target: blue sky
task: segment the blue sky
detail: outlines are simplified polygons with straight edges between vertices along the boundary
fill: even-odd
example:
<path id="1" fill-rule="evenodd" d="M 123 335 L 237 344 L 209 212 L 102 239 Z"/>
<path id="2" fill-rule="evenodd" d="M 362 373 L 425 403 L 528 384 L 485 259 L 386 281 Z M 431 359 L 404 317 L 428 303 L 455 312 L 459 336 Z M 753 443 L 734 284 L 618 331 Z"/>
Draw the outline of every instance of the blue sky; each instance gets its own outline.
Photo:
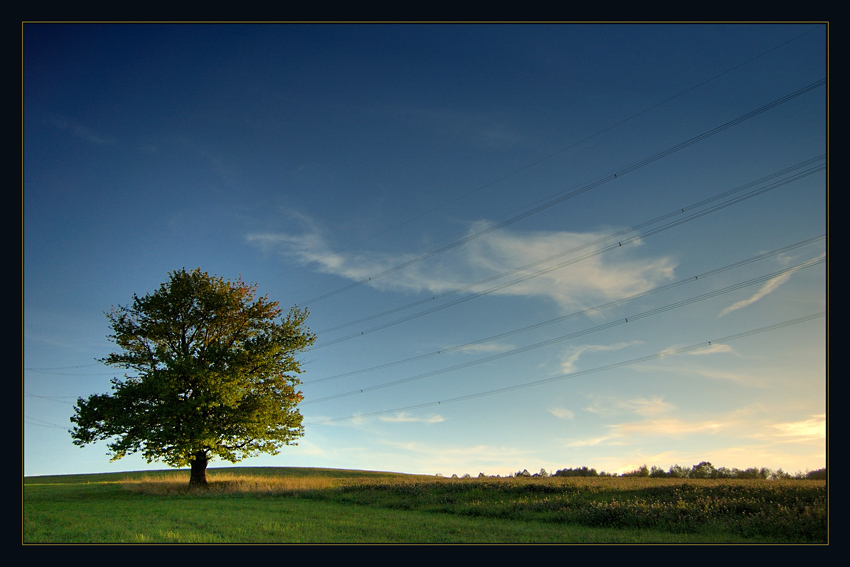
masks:
<path id="1" fill-rule="evenodd" d="M 113 350 L 104 311 L 152 291 L 175 269 L 197 267 L 228 279 L 242 277 L 282 304 L 308 307 L 317 345 L 302 356 L 305 435 L 296 446 L 239 465 L 332 467 L 432 474 L 502 474 L 585 466 L 616 473 L 647 465 L 766 467 L 794 472 L 826 467 L 827 28 L 822 23 L 778 24 L 285 25 L 27 24 L 23 26 L 23 462 L 27 476 L 166 468 L 134 456 L 110 463 L 104 444 L 75 448 L 67 431 L 76 398 L 109 391 L 115 371 L 94 362 Z"/>

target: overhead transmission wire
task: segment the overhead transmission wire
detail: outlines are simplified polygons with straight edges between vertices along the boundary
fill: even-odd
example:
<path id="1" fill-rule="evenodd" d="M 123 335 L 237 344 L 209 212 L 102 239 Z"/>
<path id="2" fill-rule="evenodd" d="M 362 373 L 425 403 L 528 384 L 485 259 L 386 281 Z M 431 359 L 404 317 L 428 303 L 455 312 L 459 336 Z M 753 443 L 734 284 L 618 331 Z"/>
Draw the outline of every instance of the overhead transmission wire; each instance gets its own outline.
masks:
<path id="1" fill-rule="evenodd" d="M 358 324 L 441 299 L 511 275 L 600 244 L 662 221 L 682 214 L 728 196 L 756 186 L 791 172 L 813 164 L 825 159 L 825 153 L 766 176 L 703 200 L 677 209 L 652 219 L 547 257 L 477 281 L 473 283 L 436 294 L 424 299 L 416 301 L 355 320 L 317 331 L 317 335 L 327 333 Z"/>
<path id="2" fill-rule="evenodd" d="M 91 363 L 89 364 L 59 367 L 27 367 L 23 369 L 30 372 L 46 374 L 62 375 L 81 376 L 100 375 L 104 373 L 87 373 L 65 372 L 58 372 L 61 370 L 83 368 L 95 366 L 102 366 L 98 363 Z"/>
<path id="3" fill-rule="evenodd" d="M 625 245 L 650 237 L 685 223 L 718 211 L 767 192 L 823 170 L 826 166 L 819 166 L 783 180 L 778 181 L 707 209 L 636 235 L 607 246 L 521 277 L 431 308 L 347 335 L 318 344 L 311 349 L 321 348 L 359 337 L 451 307 L 494 292 L 541 275 L 620 248 Z"/>
<path id="4" fill-rule="evenodd" d="M 58 429 L 62 429 L 67 431 L 71 430 L 67 427 L 63 426 L 36 418 L 25 416 L 28 425 L 33 425 L 43 427 L 53 428 Z"/>
<path id="5" fill-rule="evenodd" d="M 722 209 L 776 188 L 796 180 L 805 175 L 800 175 L 795 179 L 785 180 L 751 193 L 701 212 L 635 236 L 619 242 L 547 268 L 498 285 L 431 308 L 363 330 L 358 332 L 321 343 L 312 348 L 321 348 L 369 334 L 380 330 L 452 307 L 495 292 L 508 287 L 565 267 L 604 253 L 619 249 L 624 245 L 640 240 Z M 823 169 L 822 167 L 805 174 L 809 175 Z"/>
<path id="6" fill-rule="evenodd" d="M 443 208 L 548 160 L 609 131 L 674 100 L 781 48 L 820 28 L 815 27 L 778 45 L 682 91 L 647 108 L 579 140 L 563 148 L 497 178 L 461 195 L 423 212 L 415 215 L 397 224 L 343 247 L 339 248 L 320 259 L 321 260 L 371 240 Z M 299 267 L 266 280 L 271 281 L 292 273 L 304 267 Z M 316 286 L 311 286 L 292 293 L 296 293 Z"/>
<path id="7" fill-rule="evenodd" d="M 438 206 L 410 218 L 383 231 L 339 249 L 335 253 L 340 252 L 379 236 L 451 204 L 552 158 L 655 109 L 676 99 L 725 75 L 775 51 L 819 29 L 818 27 L 814 27 L 778 45 L 678 93 L 670 97 L 597 132 L 577 141 L 572 144 L 480 186 L 458 197 L 452 199 Z M 64 374 L 53 371 L 66 369 L 97 365 L 95 364 L 62 367 L 40 368 L 26 368 L 26 370 L 43 373 Z M 296 270 L 272 277 L 269 281 L 282 277 Z"/>
<path id="8" fill-rule="evenodd" d="M 384 270 L 308 300 L 303 303 L 315 303 L 368 283 L 396 272 L 458 247 L 552 207 L 565 201 L 597 188 L 613 180 L 626 175 L 739 124 L 822 86 L 826 83 L 826 79 L 821 79 L 787 95 L 692 138 L 651 155 L 574 190 L 557 197 L 524 212 L 518 214 L 428 252 Z"/>
<path id="9" fill-rule="evenodd" d="M 48 400 L 63 403 L 70 404 L 74 404 L 74 401 L 69 401 L 66 398 L 74 399 L 75 401 L 76 398 L 72 396 L 47 396 L 29 393 L 30 392 L 25 392 L 26 396 Z"/>
<path id="10" fill-rule="evenodd" d="M 502 333 L 459 345 L 444 348 L 436 351 L 357 370 L 347 372 L 313 380 L 304 380 L 305 385 L 312 385 L 355 375 L 388 368 L 465 349 L 483 343 L 501 339 L 533 330 L 619 305 L 693 282 L 765 259 L 794 249 L 812 244 L 825 238 L 823 234 L 784 247 L 760 254 L 740 261 L 636 294 L 593 307 Z"/>
<path id="11" fill-rule="evenodd" d="M 97 376 L 114 375 L 114 372 L 97 372 L 81 373 L 59 372 L 44 369 L 32 368 L 25 368 L 26 371 L 38 373 L 42 374 L 46 374 L 68 376 Z"/>
<path id="12" fill-rule="evenodd" d="M 365 335 L 390 326 L 411 320 L 502 289 L 591 257 L 614 249 L 708 214 L 823 170 L 825 166 L 819 166 L 717 206 L 647 232 L 619 241 L 616 246 L 610 246 L 548 268 L 473 294 L 452 302 L 349 335 L 319 344 L 312 348 L 320 348 Z M 431 297 L 328 329 L 321 332 L 328 332 L 370 320 L 464 291 L 485 283 L 496 280 L 567 255 L 677 215 L 762 183 L 824 159 L 823 154 L 751 182 L 636 225 L 574 248 L 525 265 Z M 65 375 L 92 375 L 92 373 L 76 373 L 56 372 L 55 370 L 89 367 L 97 364 L 88 364 L 72 366 L 48 368 L 42 367 L 25 368 L 29 371 L 48 374 Z M 670 285 L 652 290 L 648 293 L 667 289 Z M 340 377 L 365 371 L 350 372 L 336 377 Z M 410 360 L 416 360 L 433 355 L 427 354 Z M 452 349 L 444 349 L 439 352 L 448 352 Z M 673 285 L 691 281 L 686 280 Z M 107 375 L 114 373 L 97 373 Z M 380 366 L 371 369 L 384 368 Z M 308 382 L 315 383 L 322 380 Z"/>
<path id="13" fill-rule="evenodd" d="M 337 252 L 342 251 L 372 239 L 388 232 L 442 208 L 452 203 L 464 198 L 499 182 L 543 162 L 556 156 L 574 147 L 608 131 L 669 102 L 728 73 L 769 53 L 776 50 L 785 45 L 792 42 L 813 31 L 818 28 L 814 28 L 806 32 L 752 58 L 737 65 L 719 74 L 677 94 L 663 101 L 610 126 L 574 143 L 569 146 L 537 160 L 499 178 L 480 186 L 475 189 L 448 201 L 436 207 L 408 219 L 396 225 L 375 234 L 367 238 L 351 244 L 337 251 Z M 26 370 L 35 372 L 72 375 L 73 374 L 68 373 L 51 372 L 55 369 L 37 368 L 27 368 Z M 633 171 L 633 169 L 628 169 L 613 175 L 615 178 L 622 174 Z M 345 290 L 339 290 L 319 297 L 322 299 L 327 296 L 334 295 Z M 449 246 L 453 248 L 464 243 L 469 240 L 464 239 L 464 241 L 459 243 L 455 243 Z M 46 426 L 66 429 L 64 427 L 53 424 L 46 424 Z M 369 278 L 360 282 L 355 285 L 361 285 L 371 280 L 373 278 Z M 815 88 L 826 82 L 823 80 L 818 84 L 811 88 Z M 74 367 L 64 367 L 65 368 L 75 368 L 92 365 L 81 365 Z M 606 178 L 596 183 L 600 184 L 610 179 Z M 721 128 L 725 129 L 733 124 L 728 124 Z M 776 101 L 773 105 L 769 105 L 771 108 L 780 102 Z M 554 202 L 550 202 L 546 208 L 555 204 Z M 426 255 L 428 257 L 434 256 L 433 252 Z M 410 264 L 406 264 L 396 269 L 401 269 Z M 275 279 L 287 274 L 282 274 L 271 279 Z M 449 400 L 442 403 L 449 403 L 456 400 Z M 759 111 L 763 111 L 769 109 L 764 107 Z M 583 192 L 590 189 L 589 187 L 580 191 Z M 521 217 L 523 218 L 529 215 L 524 213 Z M 386 274 L 382 273 L 377 276 L 372 277 L 379 277 Z M 793 94 L 788 96 L 799 96 L 792 93 Z M 556 201 L 566 200 L 562 198 Z M 642 167 L 642 165 L 637 165 L 637 167 Z M 510 219 L 508 220 L 511 222 L 515 222 Z M 56 370 L 60 369 L 61 367 L 57 367 Z M 492 230 L 488 230 L 487 232 L 492 232 Z M 516 270 L 520 270 L 524 268 L 519 268 Z M 482 394 L 486 396 L 490 394 Z M 26 418 L 30 420 L 34 418 Z M 42 424 L 34 424 L 38 426 Z M 677 148 L 675 151 L 682 148 Z M 397 271 L 394 268 L 392 271 Z M 805 90 L 812 90 L 809 88 Z M 27 394 L 34 396 L 34 394 Z M 43 396 L 35 396 L 37 397 L 43 397 Z M 799 94 L 803 94 L 801 91 Z M 713 133 L 707 135 L 713 135 Z M 530 214 L 534 214 L 532 211 Z M 516 220 L 520 220 L 518 217 Z M 423 260 L 428 258 L 422 258 Z M 447 352 L 445 349 L 443 352 Z M 460 400 L 461 398 L 456 399 Z"/>
<path id="14" fill-rule="evenodd" d="M 634 315 L 619 318 L 603 324 L 514 349 L 452 366 L 376 385 L 302 402 L 302 405 L 314 404 L 388 388 L 463 369 L 553 345 L 583 336 L 609 329 L 708 299 L 756 284 L 768 281 L 786 274 L 790 274 L 806 268 L 824 263 L 826 259 L 821 257 L 790 267 L 696 296 L 659 307 Z"/>
<path id="15" fill-rule="evenodd" d="M 825 316 L 827 312 L 822 311 L 813 314 L 758 328 L 673 349 L 666 349 L 653 354 L 578 372 L 564 374 L 535 381 L 447 399 L 398 408 L 342 417 L 305 422 L 306 426 L 376 416 L 449 404 L 473 399 L 547 384 L 568 379 L 611 370 L 680 354 L 708 347 L 713 345 L 731 342 L 735 340 L 817 319 Z"/>

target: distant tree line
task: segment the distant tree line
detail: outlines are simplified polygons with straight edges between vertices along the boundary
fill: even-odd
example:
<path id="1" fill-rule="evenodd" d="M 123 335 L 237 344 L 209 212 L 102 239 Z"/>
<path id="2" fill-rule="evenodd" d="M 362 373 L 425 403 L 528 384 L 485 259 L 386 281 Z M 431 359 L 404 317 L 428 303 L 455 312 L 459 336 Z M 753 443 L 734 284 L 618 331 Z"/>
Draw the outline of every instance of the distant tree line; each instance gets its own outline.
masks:
<path id="1" fill-rule="evenodd" d="M 596 469 L 584 466 L 582 467 L 561 469 L 552 474 L 552 476 L 559 477 L 587 477 L 610 476 L 616 476 L 604 471 L 600 473 L 596 471 Z"/>
<path id="2" fill-rule="evenodd" d="M 562 469 L 550 474 L 545 469 L 541 469 L 539 473 L 530 473 L 526 470 L 516 472 L 509 476 L 516 477 L 545 478 L 550 477 L 613 477 L 618 475 L 602 471 L 597 473 L 596 469 L 585 467 Z"/>
<path id="3" fill-rule="evenodd" d="M 702 479 L 763 479 L 767 480 L 794 479 L 826 480 L 827 475 L 826 468 L 806 472 L 793 474 L 785 472 L 781 469 L 773 470 L 765 467 L 759 468 L 753 467 L 744 469 L 720 467 L 716 468 L 709 462 L 703 461 L 689 468 L 675 464 L 667 470 L 657 466 L 648 467 L 644 465 L 633 471 L 620 474 L 614 473 L 598 472 L 594 469 L 586 467 L 568 468 L 558 470 L 550 475 L 543 469 L 537 474 L 529 474 L 526 470 L 514 474 L 514 476 L 545 477 L 611 477 L 622 476 L 626 477 L 679 478 Z"/>
<path id="4" fill-rule="evenodd" d="M 684 467 L 677 464 L 672 466 L 666 471 L 660 467 L 655 466 L 649 467 L 644 465 L 633 471 L 621 474 L 621 476 L 631 476 L 661 478 L 721 479 L 763 479 L 767 480 L 796 479 L 808 479 L 813 480 L 826 479 L 826 468 L 806 472 L 793 474 L 785 472 L 781 469 L 773 470 L 765 467 L 759 468 L 753 467 L 744 469 L 720 467 L 716 468 L 709 462 L 703 461 L 692 467 Z"/>
<path id="5" fill-rule="evenodd" d="M 765 467 L 759 468 L 753 467 L 744 469 L 720 467 L 716 468 L 709 462 L 703 461 L 691 467 L 684 467 L 677 464 L 672 466 L 667 470 L 657 466 L 648 467 L 644 465 L 632 471 L 619 474 L 602 471 L 598 472 L 595 468 L 581 467 L 560 469 L 553 473 L 548 473 L 544 468 L 537 473 L 529 473 L 527 468 L 507 476 L 517 478 L 524 477 L 531 478 L 566 477 L 641 477 L 664 478 L 699 479 L 752 479 L 775 480 L 791 479 L 798 480 L 827 480 L 827 468 L 822 468 L 804 473 L 800 472 L 793 474 L 785 472 L 780 468 L 775 471 Z M 451 478 L 472 478 L 468 473 L 459 477 L 454 473 Z M 477 478 L 485 478 L 484 473 L 480 473 Z"/>

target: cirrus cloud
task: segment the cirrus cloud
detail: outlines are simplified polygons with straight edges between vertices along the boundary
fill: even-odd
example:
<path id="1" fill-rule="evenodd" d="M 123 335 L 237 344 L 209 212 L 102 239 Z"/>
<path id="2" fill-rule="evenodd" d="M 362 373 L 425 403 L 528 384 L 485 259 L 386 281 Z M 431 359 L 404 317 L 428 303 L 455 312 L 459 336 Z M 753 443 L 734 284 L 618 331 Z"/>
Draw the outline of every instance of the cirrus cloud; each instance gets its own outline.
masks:
<path id="1" fill-rule="evenodd" d="M 359 282 L 381 291 L 440 294 L 462 292 L 546 299 L 552 301 L 563 310 L 584 309 L 595 303 L 645 292 L 672 279 L 675 265 L 670 257 L 636 258 L 633 246 L 615 249 L 611 255 L 590 253 L 596 243 L 604 241 L 607 235 L 601 232 L 534 231 L 525 232 L 502 229 L 483 238 L 475 236 L 486 230 L 487 223 L 473 223 L 469 230 L 470 241 L 445 253 L 420 255 L 412 254 L 395 255 L 375 250 L 355 251 L 349 249 L 333 251 L 315 221 L 304 215 L 297 215 L 304 229 L 300 234 L 277 232 L 255 233 L 246 236 L 248 242 L 276 252 L 319 271 Z"/>

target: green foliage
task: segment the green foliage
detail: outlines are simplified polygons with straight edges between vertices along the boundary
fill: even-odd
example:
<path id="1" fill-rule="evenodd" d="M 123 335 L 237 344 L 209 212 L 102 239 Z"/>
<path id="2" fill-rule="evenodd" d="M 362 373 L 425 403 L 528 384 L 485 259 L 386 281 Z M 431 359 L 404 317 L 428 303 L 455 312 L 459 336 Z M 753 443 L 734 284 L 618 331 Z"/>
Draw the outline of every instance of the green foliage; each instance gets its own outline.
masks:
<path id="1" fill-rule="evenodd" d="M 703 461 L 691 468 L 689 478 L 701 478 L 705 479 L 712 478 L 716 478 L 716 470 L 713 465 L 709 462 Z"/>
<path id="2" fill-rule="evenodd" d="M 559 477 L 595 477 L 600 475 L 595 469 L 584 466 L 583 467 L 577 468 L 561 469 L 555 472 L 552 476 Z"/>
<path id="3" fill-rule="evenodd" d="M 813 480 L 827 480 L 827 472 L 826 468 L 822 468 L 814 471 L 810 471 L 806 473 L 806 478 Z"/>
<path id="4" fill-rule="evenodd" d="M 303 395 L 296 388 L 301 370 L 296 354 L 308 348 L 316 338 L 304 325 L 308 312 L 294 307 L 283 317 L 278 303 L 256 295 L 256 286 L 240 281 L 230 282 L 198 270 L 173 272 L 157 291 L 142 297 L 134 296 L 131 306 L 114 307 L 106 314 L 113 332 L 108 338 L 120 349 L 100 361 L 133 372 L 112 380 L 112 392 L 78 399 L 71 432 L 74 443 L 80 446 L 105 440 L 114 460 L 139 451 L 149 462 L 157 460 L 175 467 L 191 465 L 202 474 L 208 460 L 216 457 L 233 462 L 261 453 L 277 453 L 279 447 L 303 435 L 302 417 L 296 407 Z"/>
<path id="5" fill-rule="evenodd" d="M 650 468 L 645 464 L 637 469 L 632 471 L 623 473 L 622 476 L 631 477 L 629 476 L 644 477 L 650 477 L 651 472 Z"/>
<path id="6" fill-rule="evenodd" d="M 663 469 L 657 466 L 653 465 L 650 470 L 649 476 L 653 478 L 664 478 L 668 475 Z"/>
<path id="7" fill-rule="evenodd" d="M 766 467 L 759 468 L 753 467 L 746 469 L 720 467 L 715 469 L 711 462 L 703 461 L 693 467 L 683 467 L 677 464 L 672 466 L 667 472 L 662 468 L 654 465 L 650 468 L 644 464 L 637 469 L 623 473 L 619 476 L 628 477 L 674 478 L 679 479 L 730 479 L 753 480 L 801 480 L 805 479 L 816 480 L 826 480 L 826 468 L 804 473 L 789 474 L 780 468 L 774 471 Z M 610 474 L 605 472 L 597 473 L 595 469 L 586 467 L 557 470 L 552 476 L 559 477 L 584 477 L 588 476 L 617 477 L 616 473 Z M 531 476 L 526 473 L 517 473 L 513 476 Z"/>

